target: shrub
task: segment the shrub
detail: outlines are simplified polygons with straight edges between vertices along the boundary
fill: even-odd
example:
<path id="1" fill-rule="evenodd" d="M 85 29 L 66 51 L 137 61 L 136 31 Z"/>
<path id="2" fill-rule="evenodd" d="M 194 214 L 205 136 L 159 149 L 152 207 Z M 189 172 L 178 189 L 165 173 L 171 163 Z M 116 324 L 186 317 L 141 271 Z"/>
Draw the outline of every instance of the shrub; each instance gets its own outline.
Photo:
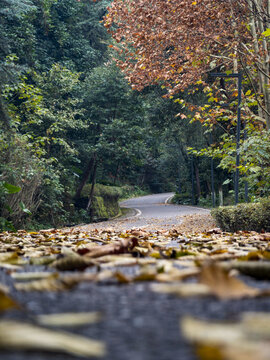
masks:
<path id="1" fill-rule="evenodd" d="M 176 193 L 171 200 L 171 203 L 175 204 L 188 205 L 192 204 L 192 201 L 190 193 L 180 193 L 182 194 Z"/>
<path id="2" fill-rule="evenodd" d="M 264 231 L 270 231 L 270 198 L 265 199 L 257 203 L 251 203 L 239 204 L 236 206 L 230 206 L 220 207 L 211 211 L 211 215 L 216 219 L 217 224 L 222 230 L 232 232 L 238 231 L 240 230 L 255 231 L 259 232 Z"/>
<path id="3" fill-rule="evenodd" d="M 30 213 L 35 213 L 40 205 L 40 188 L 42 181 L 42 169 L 40 160 L 33 153 L 28 145 L 26 138 L 12 131 L 8 134 L 5 134 L 0 130 L 0 154 L 1 158 L 0 171 L 0 216 L 2 219 L 0 226 L 1 230 L 9 229 L 11 224 L 16 228 L 23 226 L 28 219 Z M 21 190 L 14 192 L 7 192 L 3 185 L 5 182 L 19 188 Z"/>

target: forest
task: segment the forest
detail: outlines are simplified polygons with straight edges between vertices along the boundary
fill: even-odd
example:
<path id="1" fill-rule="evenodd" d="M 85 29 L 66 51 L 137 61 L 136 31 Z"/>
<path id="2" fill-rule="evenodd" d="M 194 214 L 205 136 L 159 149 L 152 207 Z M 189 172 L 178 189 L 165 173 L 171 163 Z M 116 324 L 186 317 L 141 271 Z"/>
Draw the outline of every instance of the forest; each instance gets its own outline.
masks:
<path id="1" fill-rule="evenodd" d="M 179 203 L 206 206 L 234 204 L 234 185 L 236 172 L 240 174 L 239 202 L 246 201 L 244 187 L 248 188 L 248 201 L 255 202 L 270 195 L 270 145 L 269 41 L 270 31 L 269 2 L 263 0 L 217 1 L 194 2 L 170 0 L 133 1 L 47 0 L 0 0 L 0 154 L 0 226 L 2 230 L 29 229 L 63 226 L 96 220 L 107 217 L 94 212 L 100 197 L 126 198 L 131 195 L 175 191 Z M 237 73 L 242 75 L 241 110 L 237 81 L 229 75 Z M 240 140 L 236 137 L 238 108 L 241 112 L 241 127 Z M 211 76 L 217 73 L 227 74 L 219 77 Z M 239 164 L 236 163 L 236 154 L 240 155 Z"/>

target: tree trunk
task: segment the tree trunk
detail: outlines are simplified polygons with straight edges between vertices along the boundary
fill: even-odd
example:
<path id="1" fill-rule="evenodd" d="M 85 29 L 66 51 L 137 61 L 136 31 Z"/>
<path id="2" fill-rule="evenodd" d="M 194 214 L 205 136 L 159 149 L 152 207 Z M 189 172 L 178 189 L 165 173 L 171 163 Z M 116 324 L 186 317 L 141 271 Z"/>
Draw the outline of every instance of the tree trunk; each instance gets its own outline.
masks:
<path id="1" fill-rule="evenodd" d="M 94 193 L 94 189 L 96 180 L 97 161 L 95 158 L 93 172 L 91 182 L 91 188 L 90 192 L 89 199 L 86 210 L 90 212 L 93 198 Z"/>
<path id="2" fill-rule="evenodd" d="M 192 190 L 191 188 L 192 194 L 191 194 L 192 196 L 192 205 L 196 205 L 195 196 L 195 186 L 194 182 L 195 184 L 194 177 L 194 166 L 193 157 L 191 157 L 191 163 L 190 161 L 191 171 L 191 180 Z"/>
<path id="3" fill-rule="evenodd" d="M 219 187 L 219 206 L 223 206 L 224 202 L 223 201 L 223 189 L 221 184 Z"/>
<path id="4" fill-rule="evenodd" d="M 6 129 L 10 129 L 10 119 L 7 112 L 4 102 L 4 101 L 1 95 L 0 96 L 0 120 L 3 124 Z"/>
<path id="5" fill-rule="evenodd" d="M 120 165 L 120 161 L 118 161 L 115 172 L 114 177 L 113 185 L 117 184 L 116 183 L 117 177 L 118 179 L 118 174 Z"/>
<path id="6" fill-rule="evenodd" d="M 269 82 L 269 62 L 268 47 L 266 39 L 262 39 L 263 53 L 261 50 L 259 44 L 258 37 L 257 33 L 260 33 L 267 29 L 264 26 L 264 25 L 261 13 L 261 3 L 257 0 L 248 0 L 248 4 L 250 13 L 250 27 L 253 40 L 254 53 L 257 57 L 258 61 L 254 61 L 257 68 L 258 76 L 258 80 L 259 90 L 263 95 L 264 100 L 263 115 L 266 121 L 266 128 L 270 130 L 270 105 Z M 267 7 L 269 7 L 269 3 Z"/>
<path id="7" fill-rule="evenodd" d="M 195 172 L 196 184 L 197 194 L 197 198 L 199 199 L 201 195 L 201 189 L 200 182 L 199 173 L 199 169 L 197 163 L 197 161 L 195 161 Z"/>
<path id="8" fill-rule="evenodd" d="M 81 194 L 81 192 L 87 181 L 92 171 L 94 163 L 96 158 L 96 154 L 94 154 L 89 161 L 87 165 L 87 167 L 84 172 L 83 177 L 78 187 L 77 188 L 76 193 L 74 197 L 75 200 L 77 200 L 80 198 Z"/>

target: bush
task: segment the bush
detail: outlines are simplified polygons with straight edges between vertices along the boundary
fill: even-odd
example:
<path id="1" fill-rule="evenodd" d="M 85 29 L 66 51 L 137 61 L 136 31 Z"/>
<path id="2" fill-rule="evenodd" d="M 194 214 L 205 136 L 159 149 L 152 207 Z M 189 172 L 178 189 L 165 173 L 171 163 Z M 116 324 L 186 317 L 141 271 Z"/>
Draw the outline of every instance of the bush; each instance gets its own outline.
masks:
<path id="1" fill-rule="evenodd" d="M 180 193 L 182 194 L 176 193 L 171 200 L 171 203 L 175 204 L 188 205 L 192 204 L 192 201 L 190 193 Z"/>
<path id="2" fill-rule="evenodd" d="M 0 219 L 0 230 L 10 230 L 11 227 L 16 228 L 24 226 L 28 219 L 30 213 L 35 214 L 40 204 L 40 189 L 42 181 L 42 168 L 40 159 L 34 154 L 25 137 L 12 131 L 8 134 L 3 133 L 0 129 L 0 155 L 1 159 L 0 170 Z M 7 183 L 19 188 L 19 191 L 13 192 L 7 192 L 2 184 Z"/>
<path id="3" fill-rule="evenodd" d="M 217 224 L 222 230 L 226 231 L 233 232 L 241 230 L 262 232 L 260 231 L 270 231 L 270 198 L 265 199 L 257 203 L 251 203 L 239 204 L 236 206 L 230 206 L 220 207 L 211 211 L 211 215 L 216 219 Z"/>

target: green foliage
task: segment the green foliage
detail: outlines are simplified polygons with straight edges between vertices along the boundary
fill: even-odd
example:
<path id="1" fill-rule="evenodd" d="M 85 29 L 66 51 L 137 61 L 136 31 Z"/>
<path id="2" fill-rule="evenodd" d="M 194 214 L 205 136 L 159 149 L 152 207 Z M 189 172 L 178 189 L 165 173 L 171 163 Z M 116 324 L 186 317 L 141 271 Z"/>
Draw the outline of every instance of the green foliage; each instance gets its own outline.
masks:
<path id="1" fill-rule="evenodd" d="M 13 225 L 22 226 L 30 214 L 35 212 L 39 205 L 39 198 L 38 191 L 41 184 L 41 179 L 42 167 L 39 160 L 32 151 L 30 146 L 28 146 L 27 138 L 14 132 L 7 134 L 0 132 L 0 153 L 2 161 L 0 167 L 0 210 L 1 223 L 4 228 L 10 229 Z"/>
<path id="2" fill-rule="evenodd" d="M 97 196 L 110 199 L 114 199 L 114 201 L 116 201 L 121 197 L 123 193 L 123 189 L 120 187 L 114 186 L 110 186 L 99 184 L 95 184 L 94 192 L 94 196 Z M 88 197 L 90 193 L 91 187 L 91 186 L 92 185 L 88 184 L 83 188 L 82 193 L 82 197 Z"/>
<path id="3" fill-rule="evenodd" d="M 176 193 L 171 200 L 171 203 L 176 204 L 184 205 L 188 205 L 192 204 L 191 194 L 189 193 L 180 193 L 182 194 Z"/>
<path id="4" fill-rule="evenodd" d="M 257 203 L 238 204 L 237 206 L 230 206 L 222 207 L 212 210 L 211 214 L 215 219 L 218 225 L 222 230 L 231 232 L 240 231 L 238 230 L 257 231 L 259 232 L 264 231 L 270 231 L 270 199 L 266 198 Z"/>
<path id="5" fill-rule="evenodd" d="M 197 115 L 184 104 L 189 101 L 202 105 L 207 96 L 199 89 L 181 94 L 181 99 L 163 99 L 164 91 L 159 87 L 149 87 L 141 93 L 131 90 L 130 86 L 112 60 L 109 44 L 111 40 L 101 21 L 111 1 L 39 0 L 0 0 L 0 132 L 0 152 L 2 159 L 0 167 L 1 182 L 20 187 L 22 191 L 7 195 L 8 188 L 0 187 L 0 199 L 2 207 L 0 216 L 17 227 L 56 226 L 89 220 L 89 214 L 85 211 L 87 199 L 85 189 L 89 190 L 93 175 L 89 171 L 91 159 L 95 159 L 97 167 L 95 180 L 103 185 L 97 185 L 95 191 L 94 206 L 101 210 L 92 211 L 94 217 L 107 218 L 118 211 L 116 207 L 105 216 L 106 207 L 111 208 L 111 198 L 116 205 L 117 199 L 148 192 L 175 191 L 177 182 L 179 192 L 191 197 L 191 186 L 192 170 L 197 175 L 197 197 L 209 195 L 209 176 L 210 162 L 206 159 L 193 159 L 187 152 L 187 147 L 191 145 L 197 150 L 207 146 L 207 138 L 204 134 L 202 125 L 198 123 L 189 124 L 184 118 L 193 119 Z M 79 188 L 79 183 L 86 185 L 83 191 L 84 204 L 73 204 L 73 197 Z M 217 182 L 225 180 L 220 169 Z M 109 189 L 105 185 L 120 185 Z M 216 104 L 214 96 L 211 103 Z"/>
<path id="6" fill-rule="evenodd" d="M 4 184 L 1 184 L 4 189 L 5 189 L 8 194 L 14 194 L 19 192 L 20 190 L 21 192 L 21 188 L 18 186 L 13 185 L 6 182 L 2 183 Z"/>

